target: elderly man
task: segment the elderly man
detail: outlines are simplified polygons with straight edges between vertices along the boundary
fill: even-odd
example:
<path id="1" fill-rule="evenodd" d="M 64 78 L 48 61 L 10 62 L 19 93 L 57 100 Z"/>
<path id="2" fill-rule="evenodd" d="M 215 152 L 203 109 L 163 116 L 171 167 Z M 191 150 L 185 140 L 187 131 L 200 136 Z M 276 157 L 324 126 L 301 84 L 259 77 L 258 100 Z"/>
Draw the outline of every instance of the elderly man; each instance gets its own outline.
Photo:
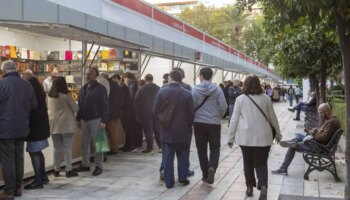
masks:
<path id="1" fill-rule="evenodd" d="M 318 142 L 323 144 L 327 144 L 331 140 L 333 136 L 336 132 L 341 126 L 340 121 L 336 117 L 332 115 L 331 107 L 328 104 L 324 103 L 319 106 L 318 111 L 319 115 L 326 120 L 322 126 L 318 130 L 317 128 L 311 129 L 305 129 L 309 136 L 303 134 L 297 133 L 295 138 L 291 140 L 287 141 L 281 141 L 280 144 L 283 147 L 287 147 L 289 148 L 285 157 L 284 161 L 279 169 L 271 171 L 273 174 L 288 175 L 287 170 L 293 159 L 296 151 L 301 152 L 308 151 L 309 147 L 303 143 L 304 141 L 312 139 Z"/>
<path id="2" fill-rule="evenodd" d="M 59 75 L 59 72 L 57 68 L 54 68 L 51 72 L 50 76 L 43 81 L 43 87 L 45 92 L 48 93 L 49 93 L 50 90 L 53 82 L 53 79 Z"/>
<path id="3" fill-rule="evenodd" d="M 316 108 L 317 104 L 316 94 L 317 93 L 313 92 L 310 94 L 311 98 L 310 101 L 307 103 L 301 102 L 297 104 L 294 108 L 288 108 L 288 110 L 292 112 L 297 111 L 296 116 L 293 120 L 299 121 L 300 119 L 300 115 L 301 111 L 307 111 L 314 110 Z"/>
<path id="4" fill-rule="evenodd" d="M 0 200 L 7 199 L 14 199 L 14 196 L 21 196 L 21 187 L 24 170 L 24 159 L 23 155 L 24 151 L 23 147 L 25 139 L 29 131 L 29 121 L 30 111 L 36 107 L 37 103 L 33 88 L 30 83 L 22 79 L 16 71 L 16 65 L 12 60 L 6 61 L 2 64 L 1 69 L 4 74 L 4 78 L 0 80 L 0 161 L 2 165 L 2 172 L 5 185 L 4 189 L 4 193 L 0 194 Z"/>

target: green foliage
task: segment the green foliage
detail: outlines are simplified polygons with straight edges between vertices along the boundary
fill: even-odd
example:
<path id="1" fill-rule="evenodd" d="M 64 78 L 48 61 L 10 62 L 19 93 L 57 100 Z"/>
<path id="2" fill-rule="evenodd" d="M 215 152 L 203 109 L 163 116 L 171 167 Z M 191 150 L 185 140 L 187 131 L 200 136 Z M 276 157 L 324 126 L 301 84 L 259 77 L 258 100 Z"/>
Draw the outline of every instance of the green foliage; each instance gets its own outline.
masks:
<path id="1" fill-rule="evenodd" d="M 338 117 L 338 118 L 341 122 L 341 126 L 344 131 L 345 134 L 346 132 L 346 104 L 344 99 L 340 99 L 336 98 L 332 101 L 331 105 L 332 103 L 333 114 Z"/>

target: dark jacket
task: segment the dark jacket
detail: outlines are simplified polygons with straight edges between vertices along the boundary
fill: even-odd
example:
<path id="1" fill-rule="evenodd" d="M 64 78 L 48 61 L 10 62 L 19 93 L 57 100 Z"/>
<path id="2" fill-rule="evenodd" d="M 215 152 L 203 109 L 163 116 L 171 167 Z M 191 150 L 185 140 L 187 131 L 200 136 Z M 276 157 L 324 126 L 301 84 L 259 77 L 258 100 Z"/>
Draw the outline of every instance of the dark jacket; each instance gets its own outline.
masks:
<path id="1" fill-rule="evenodd" d="M 120 87 L 116 82 L 110 79 L 108 79 L 110 87 L 109 104 L 109 120 L 119 119 L 121 116 L 122 99 L 122 95 Z"/>
<path id="2" fill-rule="evenodd" d="M 176 112 L 175 112 L 171 123 L 168 128 L 161 127 L 161 141 L 168 143 L 185 143 L 190 145 L 192 134 L 192 125 L 194 118 L 194 110 L 193 101 L 191 93 L 176 83 L 170 83 L 168 87 L 163 87 L 158 93 L 156 97 L 153 109 L 153 114 L 155 115 L 157 111 L 163 103 L 171 98 L 177 98 L 177 97 L 174 97 L 178 90 L 182 90 L 178 99 L 178 102 L 176 106 Z"/>
<path id="3" fill-rule="evenodd" d="M 27 137 L 26 141 L 38 141 L 46 139 L 50 136 L 50 129 L 48 115 L 46 100 L 46 94 L 43 89 L 42 92 L 37 92 L 36 96 L 37 102 L 37 107 L 30 112 L 30 118 L 29 125 L 30 131 Z"/>
<path id="4" fill-rule="evenodd" d="M 138 84 L 136 80 L 130 80 L 128 84 L 130 94 L 131 98 L 132 103 L 133 102 L 136 94 L 139 88 L 138 89 Z"/>
<path id="5" fill-rule="evenodd" d="M 309 102 L 305 104 L 307 106 L 311 109 L 315 109 L 317 105 L 317 99 L 316 98 L 312 98 Z"/>
<path id="6" fill-rule="evenodd" d="M 156 95 L 160 89 L 160 87 L 155 84 L 151 83 L 153 84 L 147 84 L 140 88 L 136 94 L 134 102 L 134 107 L 137 118 L 152 118 L 153 115 L 152 110 L 154 102 Z"/>
<path id="7" fill-rule="evenodd" d="M 190 85 L 183 82 L 180 83 L 180 84 L 182 87 L 190 92 L 192 91 L 192 87 Z M 169 86 L 169 83 L 165 83 L 167 84 L 163 84 L 162 88 L 165 87 Z"/>
<path id="8" fill-rule="evenodd" d="M 120 83 L 120 87 L 122 96 L 122 114 L 124 114 L 128 112 L 131 112 L 132 110 L 132 104 L 130 92 L 129 87 L 123 83 L 121 85 Z"/>
<path id="9" fill-rule="evenodd" d="M 334 116 L 333 115 L 330 119 L 326 120 L 322 126 L 318 129 L 315 129 L 311 134 L 314 138 L 317 141 L 323 144 L 327 145 L 328 143 L 332 138 L 336 132 L 337 130 L 341 128 L 341 124 L 339 120 Z"/>
<path id="10" fill-rule="evenodd" d="M 99 84 L 96 80 L 94 82 L 90 84 L 90 83 L 85 84 L 83 88 L 80 90 L 78 100 L 79 110 L 78 110 L 76 119 L 79 121 L 82 120 L 87 121 L 96 119 L 101 118 L 101 122 L 105 124 L 108 120 L 109 114 L 109 102 L 106 89 L 103 85 Z"/>
<path id="11" fill-rule="evenodd" d="M 22 79 L 17 72 L 12 72 L 5 75 L 4 78 L 0 80 L 0 139 L 9 139 L 26 138 L 29 132 L 29 121 L 30 111 L 37 106 L 37 102 L 35 97 L 33 88 L 30 83 Z"/>
<path id="12" fill-rule="evenodd" d="M 240 87 L 236 86 L 231 86 L 229 89 L 229 103 L 230 105 L 234 105 L 235 102 L 237 97 L 242 94 L 242 89 L 241 91 Z"/>

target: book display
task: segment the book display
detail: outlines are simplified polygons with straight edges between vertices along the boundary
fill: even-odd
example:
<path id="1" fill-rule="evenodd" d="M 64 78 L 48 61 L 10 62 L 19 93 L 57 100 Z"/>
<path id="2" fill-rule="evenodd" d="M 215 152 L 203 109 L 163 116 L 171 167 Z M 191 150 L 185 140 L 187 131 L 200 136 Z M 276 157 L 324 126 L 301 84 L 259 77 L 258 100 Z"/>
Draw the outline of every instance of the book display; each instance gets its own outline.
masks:
<path id="1" fill-rule="evenodd" d="M 10 59 L 16 62 L 18 71 L 22 72 L 29 69 L 36 75 L 41 82 L 50 75 L 51 71 L 55 68 L 58 70 L 60 75 L 65 77 L 74 98 L 76 98 L 82 85 L 82 51 L 34 51 L 24 48 L 9 45 L 7 46 L 0 46 L 0 66 L 3 61 Z M 96 67 L 101 71 L 110 74 L 117 73 L 125 73 L 129 72 L 137 74 L 139 69 L 139 53 L 123 49 L 116 49 L 103 50 L 99 51 L 96 55 L 96 57 L 92 64 L 91 63 L 96 52 L 91 51 L 88 58 L 85 67 L 92 66 Z"/>

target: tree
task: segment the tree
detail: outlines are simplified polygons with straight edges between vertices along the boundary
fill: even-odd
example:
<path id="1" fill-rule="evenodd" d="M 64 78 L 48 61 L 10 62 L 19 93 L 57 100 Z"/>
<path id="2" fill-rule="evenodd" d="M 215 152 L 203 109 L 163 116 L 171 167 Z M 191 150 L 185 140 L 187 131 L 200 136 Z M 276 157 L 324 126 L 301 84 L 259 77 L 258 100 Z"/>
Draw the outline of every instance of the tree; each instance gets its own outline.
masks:
<path id="1" fill-rule="evenodd" d="M 337 31 L 342 56 L 342 60 L 344 69 L 346 104 L 347 130 L 346 135 L 346 163 L 347 169 L 346 184 L 344 196 L 344 200 L 350 200 L 350 55 L 350 0 L 320 0 L 316 1 L 294 0 L 237 0 L 237 5 L 243 8 L 251 8 L 254 3 L 259 2 L 263 5 L 265 11 L 275 13 L 273 18 L 282 25 L 291 24 L 297 24 L 299 19 L 303 17 L 307 17 L 311 24 L 313 26 L 321 21 L 326 17 L 331 21 L 335 22 L 334 30 Z"/>

